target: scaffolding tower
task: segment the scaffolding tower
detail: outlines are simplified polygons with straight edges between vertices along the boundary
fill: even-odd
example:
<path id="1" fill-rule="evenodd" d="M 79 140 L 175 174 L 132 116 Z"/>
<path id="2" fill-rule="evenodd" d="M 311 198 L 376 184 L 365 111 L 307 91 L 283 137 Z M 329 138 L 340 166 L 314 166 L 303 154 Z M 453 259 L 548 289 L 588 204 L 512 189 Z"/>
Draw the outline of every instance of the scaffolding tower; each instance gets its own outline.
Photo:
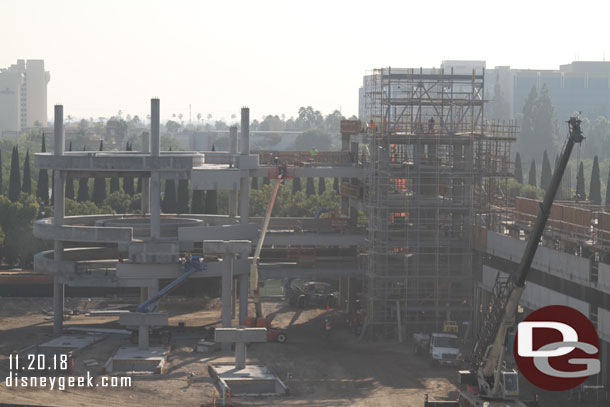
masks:
<path id="1" fill-rule="evenodd" d="M 510 145 L 516 133 L 512 124 L 491 124 L 492 136 L 485 135 L 484 110 L 484 70 L 473 71 L 469 74 L 458 74 L 440 69 L 403 69 L 381 68 L 364 77 L 364 109 L 367 125 L 365 139 L 369 147 L 368 174 L 364 200 L 368 218 L 368 265 L 367 270 L 368 314 L 364 335 L 372 334 L 378 337 L 395 337 L 405 331 L 432 331 L 440 329 L 444 320 L 470 321 L 472 316 L 473 278 L 472 266 L 473 256 L 472 245 L 475 210 L 488 210 L 501 195 L 500 184 L 493 179 L 511 174 Z"/>

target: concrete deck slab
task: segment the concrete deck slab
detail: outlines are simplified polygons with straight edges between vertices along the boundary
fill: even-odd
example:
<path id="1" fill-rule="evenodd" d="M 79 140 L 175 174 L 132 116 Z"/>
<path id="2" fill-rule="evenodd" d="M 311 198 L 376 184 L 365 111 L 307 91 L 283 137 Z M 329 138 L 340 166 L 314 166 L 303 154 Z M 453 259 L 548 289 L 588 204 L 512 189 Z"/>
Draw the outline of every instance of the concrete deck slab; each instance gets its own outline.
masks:
<path id="1" fill-rule="evenodd" d="M 90 334 L 88 335 L 62 335 L 47 342 L 43 343 L 38 346 L 40 350 L 57 350 L 74 351 L 82 349 L 105 338 L 104 334 Z"/>

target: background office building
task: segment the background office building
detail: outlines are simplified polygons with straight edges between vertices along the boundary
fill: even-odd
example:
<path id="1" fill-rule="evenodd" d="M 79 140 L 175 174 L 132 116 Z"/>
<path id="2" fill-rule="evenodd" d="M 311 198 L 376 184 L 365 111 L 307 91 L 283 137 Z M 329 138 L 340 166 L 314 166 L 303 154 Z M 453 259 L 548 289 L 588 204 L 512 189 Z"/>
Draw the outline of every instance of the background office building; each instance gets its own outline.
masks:
<path id="1" fill-rule="evenodd" d="M 0 70 L 0 132 L 14 132 L 31 127 L 43 127 L 47 125 L 47 85 L 50 79 L 50 73 L 44 69 L 44 60 L 18 60 L 16 64 Z"/>

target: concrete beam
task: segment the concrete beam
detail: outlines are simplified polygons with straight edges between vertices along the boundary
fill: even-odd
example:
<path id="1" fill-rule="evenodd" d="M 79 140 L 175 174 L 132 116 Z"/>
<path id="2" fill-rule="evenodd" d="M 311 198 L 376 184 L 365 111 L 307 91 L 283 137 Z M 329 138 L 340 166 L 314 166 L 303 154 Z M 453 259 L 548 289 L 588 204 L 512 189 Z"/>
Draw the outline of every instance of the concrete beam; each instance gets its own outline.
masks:
<path id="1" fill-rule="evenodd" d="M 168 313 L 146 313 L 130 312 L 128 313 L 120 313 L 119 324 L 125 326 L 137 326 L 141 325 L 156 326 L 168 326 Z"/>
<path id="2" fill-rule="evenodd" d="M 224 343 L 234 343 L 238 342 L 251 343 L 267 342 L 267 328 L 215 328 L 215 342 Z"/>
<path id="3" fill-rule="evenodd" d="M 158 264 L 150 263 L 146 264 L 116 263 L 116 276 L 120 279 L 134 279 L 138 280 L 145 279 L 176 279 L 184 273 L 180 270 L 178 264 Z M 223 265 L 221 261 L 217 262 L 207 262 L 207 271 L 195 272 L 188 278 L 202 278 L 219 277 L 222 275 Z M 238 259 L 234 261 L 234 275 L 249 273 L 250 260 L 246 258 L 244 259 Z M 121 285 L 128 286 L 128 283 L 121 281 Z"/>
<path id="4" fill-rule="evenodd" d="M 181 241 L 193 241 L 216 240 L 235 240 L 240 239 L 255 240 L 258 235 L 258 225 L 255 223 L 251 223 L 247 225 L 230 225 L 216 226 L 194 227 L 187 227 L 179 228 L 178 233 L 178 239 Z"/>
<path id="5" fill-rule="evenodd" d="M 252 248 L 252 242 L 248 240 L 231 240 L 227 241 L 217 240 L 205 240 L 203 243 L 203 253 L 230 253 L 239 254 L 243 258 L 247 258 Z"/>
<path id="6" fill-rule="evenodd" d="M 52 223 L 50 218 L 35 221 L 34 226 L 34 236 L 41 239 L 50 240 L 58 240 L 74 242 L 95 242 L 106 243 L 127 242 L 132 240 L 132 228 L 116 227 L 71 226 Z M 55 213 L 61 213 L 60 210 Z"/>
<path id="7" fill-rule="evenodd" d="M 198 168 L 191 171 L 191 190 L 228 190 L 232 191 L 240 189 L 240 182 L 241 170 L 236 168 L 230 169 L 204 169 Z"/>
<path id="8" fill-rule="evenodd" d="M 311 233 L 305 232 L 301 233 L 285 232 L 269 232 L 266 236 L 263 247 L 274 245 L 284 246 L 293 245 L 307 245 L 322 246 L 326 245 L 333 246 L 354 246 L 366 244 L 367 235 L 346 232 L 344 233 Z"/>

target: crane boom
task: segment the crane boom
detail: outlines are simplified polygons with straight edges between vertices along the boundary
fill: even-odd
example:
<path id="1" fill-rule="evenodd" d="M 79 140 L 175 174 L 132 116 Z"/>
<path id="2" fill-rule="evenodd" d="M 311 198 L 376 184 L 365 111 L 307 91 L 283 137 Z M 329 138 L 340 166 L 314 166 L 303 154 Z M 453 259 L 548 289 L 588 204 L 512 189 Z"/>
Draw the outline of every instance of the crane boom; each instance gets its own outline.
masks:
<path id="1" fill-rule="evenodd" d="M 500 379 L 503 363 L 503 355 L 507 331 L 514 326 L 518 304 L 525 287 L 525 282 L 550 213 L 551 208 L 574 146 L 577 143 L 581 143 L 584 138 L 580 126 L 581 120 L 573 116 L 568 122 L 569 126 L 569 134 L 560 157 L 557 167 L 553 175 L 543 201 L 540 205 L 540 211 L 528 239 L 525 250 L 517 271 L 505 281 L 496 280 L 495 295 L 486 314 L 480 334 L 473 351 L 472 368 L 476 373 L 480 391 L 483 396 L 500 399 L 503 395 L 502 383 Z"/>

